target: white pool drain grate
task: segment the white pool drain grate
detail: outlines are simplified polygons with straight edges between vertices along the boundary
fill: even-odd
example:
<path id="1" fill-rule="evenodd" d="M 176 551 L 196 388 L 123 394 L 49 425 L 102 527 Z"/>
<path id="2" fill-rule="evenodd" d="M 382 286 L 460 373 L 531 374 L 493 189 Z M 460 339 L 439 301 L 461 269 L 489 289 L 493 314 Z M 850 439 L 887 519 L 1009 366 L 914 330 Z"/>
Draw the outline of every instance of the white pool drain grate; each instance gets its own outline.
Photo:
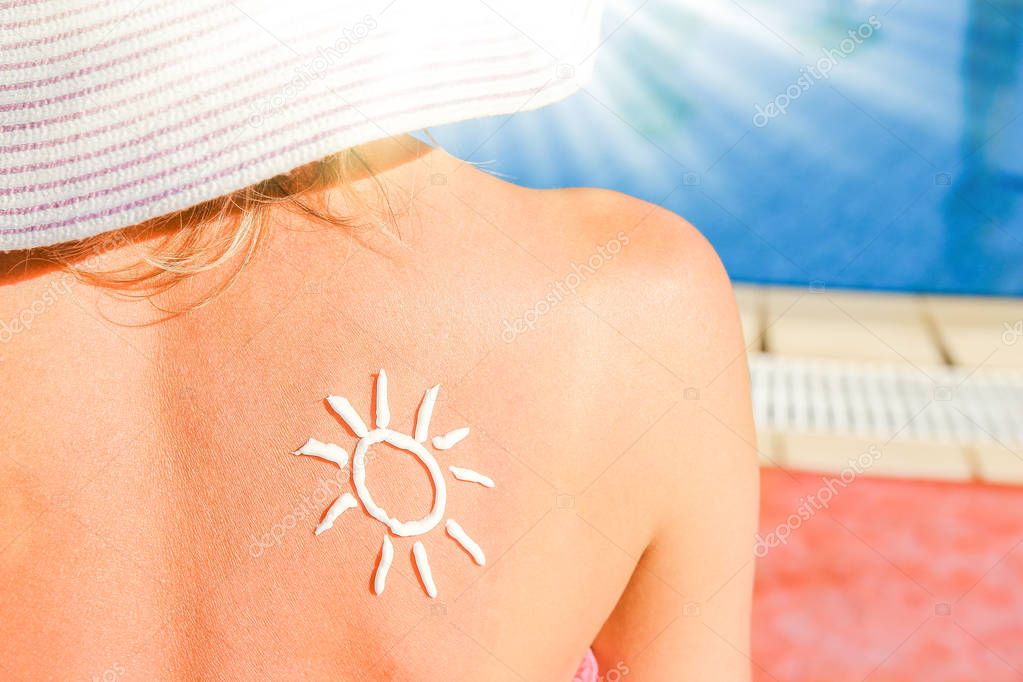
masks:
<path id="1" fill-rule="evenodd" d="M 914 440 L 966 444 L 998 442 L 1011 446 L 1023 445 L 1023 372 L 1009 370 L 975 371 L 949 367 L 922 367 L 790 358 L 771 355 L 753 354 L 750 358 L 753 404 L 758 428 L 778 432 L 821 433 L 872 439 Z"/>

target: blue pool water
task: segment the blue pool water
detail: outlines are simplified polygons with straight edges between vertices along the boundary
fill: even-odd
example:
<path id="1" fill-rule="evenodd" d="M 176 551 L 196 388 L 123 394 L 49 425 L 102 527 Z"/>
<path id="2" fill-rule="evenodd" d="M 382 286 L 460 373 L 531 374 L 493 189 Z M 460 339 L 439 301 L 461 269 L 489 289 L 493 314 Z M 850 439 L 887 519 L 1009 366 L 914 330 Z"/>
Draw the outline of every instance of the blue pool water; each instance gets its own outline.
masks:
<path id="1" fill-rule="evenodd" d="M 448 126 L 431 131 L 446 148 L 528 186 L 542 187 L 587 185 L 613 188 L 660 204 L 688 218 L 709 237 L 735 280 L 880 289 L 1023 295 L 1023 0 L 894 0 L 876 1 L 636 0 L 617 3 L 604 24 L 609 38 L 597 54 L 595 79 L 584 91 L 553 107 L 508 117 Z"/>

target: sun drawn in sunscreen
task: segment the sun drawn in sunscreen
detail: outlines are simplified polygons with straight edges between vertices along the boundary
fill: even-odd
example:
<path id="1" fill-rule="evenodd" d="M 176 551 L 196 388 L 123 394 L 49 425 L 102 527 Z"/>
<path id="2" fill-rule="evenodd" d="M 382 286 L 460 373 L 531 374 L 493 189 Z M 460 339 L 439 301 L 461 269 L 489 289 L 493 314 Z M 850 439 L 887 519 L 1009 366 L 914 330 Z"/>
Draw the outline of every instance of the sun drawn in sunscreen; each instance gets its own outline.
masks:
<path id="1" fill-rule="evenodd" d="M 377 377 L 377 389 L 374 427 L 371 431 L 348 400 L 338 396 L 327 396 L 327 402 L 331 408 L 359 438 L 351 459 L 353 484 L 358 500 L 350 492 L 342 493 L 329 508 L 314 532 L 319 535 L 330 529 L 345 511 L 362 505 L 367 513 L 386 527 L 381 550 L 381 557 L 374 576 L 374 592 L 379 595 L 385 588 L 387 574 L 393 560 L 394 549 L 388 534 L 403 537 L 424 535 L 436 527 L 444 515 L 447 500 L 446 483 L 441 467 L 425 444 L 431 441 L 435 450 L 450 450 L 469 435 L 469 427 L 463 427 L 430 439 L 428 431 L 439 388 L 438 384 L 426 391 L 418 411 L 414 437 L 389 428 L 390 414 L 387 393 L 387 375 L 382 368 Z M 425 516 L 417 520 L 403 521 L 391 516 L 375 502 L 366 482 L 366 456 L 370 447 L 382 442 L 407 452 L 418 459 L 428 471 L 434 490 L 432 507 Z M 292 454 L 316 457 L 335 463 L 342 470 L 349 464 L 348 452 L 336 444 L 310 439 Z M 437 592 L 424 543 L 417 540 L 413 545 L 412 558 L 425 591 L 433 599 Z M 485 565 L 485 555 L 480 547 L 455 520 L 449 518 L 445 524 L 448 534 L 481 566 Z M 489 477 L 468 469 L 452 465 L 448 467 L 456 481 L 475 483 L 491 489 L 495 484 Z"/>

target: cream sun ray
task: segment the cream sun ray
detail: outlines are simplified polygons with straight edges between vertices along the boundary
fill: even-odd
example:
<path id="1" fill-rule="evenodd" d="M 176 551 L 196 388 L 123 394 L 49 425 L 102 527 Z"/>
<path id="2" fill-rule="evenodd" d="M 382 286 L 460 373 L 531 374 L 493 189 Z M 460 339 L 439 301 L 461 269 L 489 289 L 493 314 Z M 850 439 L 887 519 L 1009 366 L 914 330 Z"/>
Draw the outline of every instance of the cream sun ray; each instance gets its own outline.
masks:
<path id="1" fill-rule="evenodd" d="M 292 453 L 295 455 L 304 455 L 311 456 L 327 460 L 333 462 L 343 469 L 348 464 L 348 454 L 346 450 L 332 443 L 324 443 L 319 441 L 314 438 L 309 438 L 306 443 Z"/>
<path id="2" fill-rule="evenodd" d="M 349 493 L 343 493 L 331 506 L 328 510 L 323 520 L 315 529 L 315 534 L 319 535 L 332 527 L 337 518 L 347 510 L 358 506 L 357 500 Z"/>
<path id="3" fill-rule="evenodd" d="M 467 437 L 470 431 L 469 427 L 461 427 L 441 436 L 436 436 L 432 439 L 432 443 L 435 448 L 439 450 L 446 450 L 451 448 L 466 437 Z"/>
<path id="4" fill-rule="evenodd" d="M 446 529 L 449 535 L 469 553 L 478 565 L 484 566 L 486 562 L 485 555 L 482 549 L 464 530 L 457 522 L 452 519 L 448 519 L 446 523 Z"/>
<path id="5" fill-rule="evenodd" d="M 426 593 L 432 598 L 437 597 L 437 591 L 431 571 L 427 554 L 425 547 L 421 541 L 416 541 L 413 546 L 413 554 L 418 572 L 423 583 Z"/>
<path id="6" fill-rule="evenodd" d="M 351 404 L 346 398 L 338 396 L 328 396 L 327 400 L 334 412 L 339 415 L 358 437 L 363 438 L 368 434 L 368 430 L 365 424 L 357 412 Z"/>
<path id="7" fill-rule="evenodd" d="M 376 413 L 375 424 L 377 428 L 388 428 L 390 420 L 390 413 L 388 401 L 387 384 L 387 377 L 385 371 L 381 368 L 378 375 L 377 382 Z"/>
<path id="8" fill-rule="evenodd" d="M 387 575 L 393 560 L 394 553 L 393 546 L 387 535 L 385 533 L 383 540 L 381 551 L 381 559 L 374 578 L 374 590 L 375 594 L 380 595 L 385 589 Z"/>
<path id="9" fill-rule="evenodd" d="M 439 384 L 428 389 L 425 393 L 418 413 L 415 431 L 415 440 L 421 443 L 425 443 L 428 438 L 429 427 L 436 398 L 440 388 Z"/>
<path id="10" fill-rule="evenodd" d="M 496 485 L 492 479 L 484 475 L 470 469 L 454 466 L 448 466 L 449 470 L 455 478 L 461 481 L 477 483 L 489 488 L 492 488 Z"/>

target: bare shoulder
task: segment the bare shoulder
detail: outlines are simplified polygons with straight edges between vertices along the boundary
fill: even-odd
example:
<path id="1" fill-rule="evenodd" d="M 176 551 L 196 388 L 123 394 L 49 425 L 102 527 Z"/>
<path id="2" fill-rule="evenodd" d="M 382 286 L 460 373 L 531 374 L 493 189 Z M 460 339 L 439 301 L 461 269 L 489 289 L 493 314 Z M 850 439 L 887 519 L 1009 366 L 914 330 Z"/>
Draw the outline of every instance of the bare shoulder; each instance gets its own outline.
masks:
<path id="1" fill-rule="evenodd" d="M 462 205 L 475 198 L 467 219 L 483 214 L 473 252 L 500 251 L 501 259 L 488 263 L 488 307 L 503 309 L 497 322 L 502 342 L 489 360 L 524 384 L 519 392 L 530 395 L 539 413 L 517 431 L 539 428 L 556 434 L 564 469 L 582 473 L 573 480 L 565 473 L 566 487 L 587 487 L 609 465 L 630 460 L 626 451 L 641 436 L 664 435 L 664 444 L 681 434 L 690 439 L 721 437 L 716 417 L 752 441 L 744 341 L 730 281 L 716 252 L 701 232 L 682 217 L 659 206 L 613 191 L 591 188 L 535 190 L 518 187 L 481 173 L 462 191 Z M 706 450 L 689 446 L 672 452 L 655 451 L 646 471 L 687 475 L 685 486 L 700 480 L 692 474 Z M 644 510 L 654 513 L 655 495 L 642 499 Z M 638 474 L 632 469 L 617 480 L 627 482 Z M 573 428 L 563 428 L 564 419 L 569 418 Z M 674 494 L 663 500 L 674 504 Z M 504 414 L 522 414 L 519 408 Z"/>
<path id="2" fill-rule="evenodd" d="M 699 230 L 677 214 L 650 203 L 612 191 L 597 189 L 521 191 L 517 212 L 527 218 L 514 235 L 524 249 L 536 254 L 556 282 L 547 286 L 551 304 L 533 308 L 543 313 L 515 361 L 545 365 L 546 372 L 572 387 L 576 441 L 570 444 L 581 469 L 607 472 L 620 491 L 643 490 L 656 481 L 656 492 L 635 497 L 628 513 L 637 524 L 673 515 L 679 510 L 679 491 L 711 489 L 707 482 L 724 485 L 731 474 L 749 481 L 756 467 L 744 342 L 730 280 L 715 250 Z M 602 434 L 596 445 L 585 436 L 589 432 Z M 551 393 L 551 401 L 563 401 L 563 395 Z M 603 490 L 597 481 L 589 490 Z"/>
<path id="3" fill-rule="evenodd" d="M 605 668 L 624 660 L 641 679 L 748 679 L 748 639 L 753 570 L 750 550 L 756 527 L 758 475 L 745 348 L 730 281 L 714 249 L 696 228 L 669 210 L 603 189 L 556 192 L 551 206 L 563 205 L 559 214 L 572 217 L 573 235 L 559 237 L 565 249 L 578 253 L 580 244 L 620 246 L 587 282 L 582 304 L 622 340 L 623 353 L 607 356 L 606 362 L 641 380 L 618 384 L 614 423 L 635 433 L 583 496 L 579 515 L 638 558 L 629 585 L 594 645 Z M 683 618 L 694 599 L 713 598 L 697 605 L 702 619 Z M 612 374 L 606 365 L 597 371 Z"/>
<path id="4" fill-rule="evenodd" d="M 566 228 L 546 231 L 545 238 L 554 240 L 554 248 L 596 272 L 580 287 L 604 316 L 674 372 L 688 376 L 691 384 L 710 367 L 718 367 L 743 354 L 744 348 L 731 283 L 717 253 L 704 235 L 684 218 L 660 206 L 617 192 L 603 189 L 583 188 L 538 192 L 553 218 Z"/>

